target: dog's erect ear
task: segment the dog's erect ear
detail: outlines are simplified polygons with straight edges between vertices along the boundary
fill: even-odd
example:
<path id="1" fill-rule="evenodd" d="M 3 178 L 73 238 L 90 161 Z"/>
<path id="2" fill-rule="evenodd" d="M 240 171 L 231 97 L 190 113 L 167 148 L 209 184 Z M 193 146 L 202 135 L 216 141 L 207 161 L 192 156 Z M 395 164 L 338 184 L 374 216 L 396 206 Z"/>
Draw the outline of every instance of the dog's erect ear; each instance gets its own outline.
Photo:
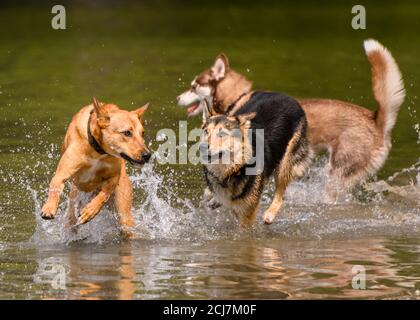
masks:
<path id="1" fill-rule="evenodd" d="M 216 81 L 218 81 L 224 78 L 226 74 L 229 70 L 229 62 L 227 57 L 225 54 L 221 53 L 216 58 L 214 64 L 211 69 L 212 71 L 213 76 Z"/>
<path id="2" fill-rule="evenodd" d="M 150 105 L 150 102 L 147 103 L 141 107 L 133 111 L 132 112 L 136 114 L 140 120 L 142 120 L 145 112 L 146 112 Z"/>
<path id="3" fill-rule="evenodd" d="M 96 98 L 97 97 L 93 97 L 93 103 L 94 109 L 98 117 L 101 116 L 107 116 L 107 114 L 104 109 L 103 106 L 103 104 L 99 102 Z"/>
<path id="4" fill-rule="evenodd" d="M 97 118 L 97 122 L 99 126 L 99 127 L 104 128 L 108 126 L 109 124 L 110 119 L 106 111 L 103 107 L 103 104 L 98 101 L 94 96 L 93 98 L 93 102 L 94 110 L 96 114 Z"/>
<path id="5" fill-rule="evenodd" d="M 254 119 L 256 115 L 256 112 L 250 112 L 252 113 L 248 113 L 239 115 L 236 117 L 240 125 L 242 125 L 249 124 L 250 120 Z"/>

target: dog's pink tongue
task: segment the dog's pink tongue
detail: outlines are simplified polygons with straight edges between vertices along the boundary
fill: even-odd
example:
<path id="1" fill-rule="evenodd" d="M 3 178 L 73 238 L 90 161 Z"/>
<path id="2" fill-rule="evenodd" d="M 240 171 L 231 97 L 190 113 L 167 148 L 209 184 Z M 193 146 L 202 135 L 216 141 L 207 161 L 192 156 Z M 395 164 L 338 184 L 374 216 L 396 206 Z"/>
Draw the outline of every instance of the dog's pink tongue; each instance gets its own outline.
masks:
<path id="1" fill-rule="evenodd" d="M 187 112 L 188 114 L 193 112 L 197 109 L 198 105 L 199 104 L 195 104 L 191 106 L 187 109 Z"/>

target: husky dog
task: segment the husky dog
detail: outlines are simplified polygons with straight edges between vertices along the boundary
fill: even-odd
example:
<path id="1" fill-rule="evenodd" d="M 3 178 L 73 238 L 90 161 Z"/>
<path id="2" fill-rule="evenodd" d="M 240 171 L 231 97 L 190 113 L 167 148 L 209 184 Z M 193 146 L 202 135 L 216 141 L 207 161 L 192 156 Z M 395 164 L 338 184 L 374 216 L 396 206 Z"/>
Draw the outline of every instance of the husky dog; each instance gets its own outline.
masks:
<path id="1" fill-rule="evenodd" d="M 377 110 L 373 112 L 362 107 L 342 101 L 326 99 L 306 99 L 298 100 L 306 114 L 308 125 L 308 144 L 317 153 L 329 151 L 329 174 L 327 188 L 327 194 L 333 201 L 343 191 L 347 191 L 370 176 L 375 174 L 382 166 L 386 160 L 391 147 L 391 133 L 396 121 L 399 109 L 405 98 L 405 92 L 402 77 L 394 58 L 388 50 L 375 40 L 366 40 L 363 45 L 371 66 L 373 95 L 377 103 Z M 198 115 L 203 110 L 206 100 L 215 112 L 232 115 L 240 111 L 252 95 L 252 83 L 243 76 L 229 67 L 228 59 L 224 54 L 220 54 L 216 59 L 212 67 L 198 75 L 193 81 L 190 89 L 177 97 L 179 106 L 189 107 L 187 111 L 190 116 Z"/>
<path id="2" fill-rule="evenodd" d="M 282 206 L 283 195 L 290 181 L 303 174 L 310 162 L 310 150 L 307 144 L 306 132 L 307 124 L 304 112 L 296 100 L 278 93 L 264 92 L 253 92 L 241 109 L 229 116 L 215 113 L 210 107 L 206 106 L 204 110 L 204 120 L 200 146 L 200 152 L 202 157 L 212 159 L 204 164 L 204 174 L 209 191 L 216 201 L 231 209 L 243 226 L 249 226 L 254 220 L 257 213 L 262 192 L 270 177 L 274 175 L 276 189 L 273 201 L 263 215 L 264 223 L 271 224 Z M 263 145 L 263 154 L 259 154 L 257 144 Z M 263 159 L 262 167 L 258 162 L 258 156 Z"/>

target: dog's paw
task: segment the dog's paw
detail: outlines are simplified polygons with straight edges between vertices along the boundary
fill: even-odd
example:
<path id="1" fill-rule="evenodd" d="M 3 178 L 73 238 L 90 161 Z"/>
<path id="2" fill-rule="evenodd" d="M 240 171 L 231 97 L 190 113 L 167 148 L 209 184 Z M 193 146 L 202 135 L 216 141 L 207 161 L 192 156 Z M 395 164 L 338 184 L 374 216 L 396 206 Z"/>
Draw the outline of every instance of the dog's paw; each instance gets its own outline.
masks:
<path id="1" fill-rule="evenodd" d="M 81 225 L 86 223 L 93 219 L 98 213 L 98 209 L 94 205 L 88 204 L 82 211 L 77 221 L 77 225 Z"/>
<path id="2" fill-rule="evenodd" d="M 135 234 L 134 233 L 132 229 L 131 230 L 126 228 L 122 228 L 120 231 L 120 233 L 123 239 L 127 240 L 132 239 L 133 239 Z"/>
<path id="3" fill-rule="evenodd" d="M 136 223 L 133 217 L 131 215 L 129 216 L 120 216 L 119 220 L 121 227 L 121 228 L 126 229 L 134 228 L 136 225 Z"/>
<path id="4" fill-rule="evenodd" d="M 57 209 L 56 205 L 52 204 L 47 202 L 48 203 L 45 203 L 41 210 L 41 217 L 44 219 L 51 220 L 49 219 L 54 219 Z"/>
<path id="5" fill-rule="evenodd" d="M 203 199 L 207 201 L 211 200 L 214 196 L 214 194 L 210 189 L 209 187 L 206 187 L 204 191 L 203 198 Z"/>
<path id="6" fill-rule="evenodd" d="M 126 240 L 134 238 L 134 229 L 136 225 L 135 220 L 131 217 L 132 218 L 122 219 L 120 220 L 121 226 L 120 233 L 123 239 L 127 239 Z"/>
<path id="7" fill-rule="evenodd" d="M 266 211 L 263 216 L 263 219 L 264 223 L 268 225 L 273 223 L 274 220 L 276 216 L 276 213 L 274 213 L 270 211 Z"/>
<path id="8" fill-rule="evenodd" d="M 216 210 L 218 208 L 222 206 L 222 204 L 218 202 L 213 198 L 211 200 L 207 202 L 207 206 L 212 210 Z"/>

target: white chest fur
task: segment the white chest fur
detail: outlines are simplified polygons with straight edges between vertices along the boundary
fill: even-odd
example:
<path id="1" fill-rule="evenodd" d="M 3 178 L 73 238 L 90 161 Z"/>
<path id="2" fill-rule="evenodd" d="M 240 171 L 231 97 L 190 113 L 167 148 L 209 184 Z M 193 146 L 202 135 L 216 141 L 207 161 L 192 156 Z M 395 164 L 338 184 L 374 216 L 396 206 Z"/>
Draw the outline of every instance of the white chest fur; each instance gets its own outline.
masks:
<path id="1" fill-rule="evenodd" d="M 85 183 L 90 181 L 94 179 L 98 174 L 98 172 L 102 170 L 110 167 L 111 166 L 107 163 L 98 159 L 88 159 L 88 165 L 87 167 L 80 176 L 78 180 L 82 183 Z"/>

